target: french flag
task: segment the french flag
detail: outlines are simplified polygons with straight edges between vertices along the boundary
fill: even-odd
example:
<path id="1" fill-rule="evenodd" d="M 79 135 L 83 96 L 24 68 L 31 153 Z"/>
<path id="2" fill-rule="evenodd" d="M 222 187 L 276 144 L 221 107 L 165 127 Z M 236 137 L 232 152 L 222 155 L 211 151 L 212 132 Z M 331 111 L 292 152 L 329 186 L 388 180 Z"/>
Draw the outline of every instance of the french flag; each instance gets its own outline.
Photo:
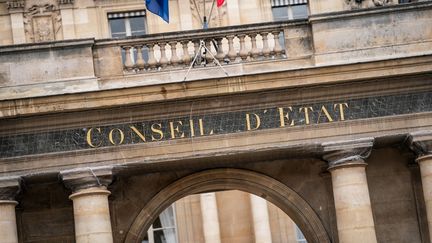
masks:
<path id="1" fill-rule="evenodd" d="M 224 4 L 225 0 L 217 0 L 217 7 L 220 7 Z"/>
<path id="2" fill-rule="evenodd" d="M 169 3 L 168 5 L 169 0 L 146 0 L 146 6 L 149 11 L 159 16 L 165 21 L 168 23 L 169 23 Z"/>
<path id="3" fill-rule="evenodd" d="M 161 17 L 162 19 L 168 23 L 169 23 L 169 0 L 146 0 L 146 2 L 147 10 Z M 217 7 L 221 7 L 224 4 L 225 0 L 217 0 Z"/>

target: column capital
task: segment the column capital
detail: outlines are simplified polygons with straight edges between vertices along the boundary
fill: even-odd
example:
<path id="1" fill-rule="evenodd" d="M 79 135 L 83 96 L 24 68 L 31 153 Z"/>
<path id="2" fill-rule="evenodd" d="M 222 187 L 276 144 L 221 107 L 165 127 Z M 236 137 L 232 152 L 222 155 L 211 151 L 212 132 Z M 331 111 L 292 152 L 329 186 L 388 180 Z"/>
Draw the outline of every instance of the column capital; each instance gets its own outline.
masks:
<path id="1" fill-rule="evenodd" d="M 365 166 L 367 165 L 364 161 L 371 153 L 374 142 L 374 138 L 363 138 L 359 139 L 322 143 L 323 153 L 324 151 L 323 159 L 329 163 L 328 171 L 329 170 L 345 166 Z"/>
<path id="2" fill-rule="evenodd" d="M 67 188 L 71 189 L 73 193 L 74 193 L 80 190 L 95 187 L 107 187 L 112 182 L 113 178 L 113 167 L 109 166 L 104 166 L 102 167 L 94 167 L 80 168 L 62 171 L 60 173 L 60 177 Z"/>
<path id="3" fill-rule="evenodd" d="M 0 178 L 0 201 L 15 201 L 16 196 L 21 192 L 22 177 L 4 177 L 4 178 Z"/>
<path id="4" fill-rule="evenodd" d="M 432 130 L 424 130 L 426 131 L 421 131 L 413 132 L 409 134 L 407 139 L 408 143 L 408 145 L 413 152 L 419 157 L 427 156 L 428 155 L 432 155 Z"/>
<path id="5" fill-rule="evenodd" d="M 23 0 L 11 0 L 13 1 L 8 1 L 6 2 L 7 8 L 10 14 L 11 13 L 20 13 L 24 12 L 25 1 Z"/>

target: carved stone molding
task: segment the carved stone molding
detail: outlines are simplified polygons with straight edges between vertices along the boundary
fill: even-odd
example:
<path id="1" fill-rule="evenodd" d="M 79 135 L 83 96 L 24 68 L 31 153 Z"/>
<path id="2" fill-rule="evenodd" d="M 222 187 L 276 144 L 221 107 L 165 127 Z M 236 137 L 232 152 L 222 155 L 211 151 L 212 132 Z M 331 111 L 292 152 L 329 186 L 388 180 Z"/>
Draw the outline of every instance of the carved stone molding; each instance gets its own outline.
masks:
<path id="1" fill-rule="evenodd" d="M 21 191 L 22 178 L 20 177 L 8 177 L 4 178 L 0 178 L 0 200 L 14 201 L 16 197 Z"/>
<path id="2" fill-rule="evenodd" d="M 380 6 L 392 5 L 394 1 L 395 0 L 345 0 L 346 4 L 350 6 L 351 8 L 352 9 L 367 8 L 367 7 Z"/>
<path id="3" fill-rule="evenodd" d="M 25 3 L 24 18 L 24 26 L 26 37 L 26 41 L 29 43 L 41 42 L 46 41 L 60 40 L 63 38 L 62 33 L 62 22 L 59 7 L 59 2 L 55 0 L 47 0 L 39 1 L 33 0 L 29 0 Z"/>
<path id="4" fill-rule="evenodd" d="M 350 6 L 353 10 L 354 9 L 360 8 L 363 1 L 364 0 L 345 0 L 346 4 Z"/>
<path id="5" fill-rule="evenodd" d="M 6 3 L 7 7 L 9 10 L 14 9 L 20 9 L 24 8 L 24 2 L 23 0 L 20 0 L 16 1 L 7 1 Z"/>
<path id="6" fill-rule="evenodd" d="M 427 130 L 425 131 L 421 131 L 410 133 L 407 140 L 408 141 L 408 145 L 413 152 L 419 157 L 432 154 L 432 132 L 431 130 Z"/>
<path id="7" fill-rule="evenodd" d="M 80 190 L 89 188 L 98 187 L 108 187 L 108 185 L 112 183 L 113 177 L 113 167 L 109 166 L 105 166 L 103 167 L 83 168 L 61 171 L 60 173 L 60 177 L 67 188 L 71 189 L 74 193 Z"/>
<path id="8" fill-rule="evenodd" d="M 60 5 L 65 4 L 73 4 L 74 2 L 74 0 L 58 0 L 58 4 Z"/>
<path id="9" fill-rule="evenodd" d="M 323 159 L 328 162 L 329 166 L 329 170 L 339 167 L 343 166 L 366 165 L 364 161 L 371 153 L 374 142 L 374 138 L 364 138 L 360 139 L 344 141 L 330 142 L 321 144 L 324 152 Z"/>
<path id="10" fill-rule="evenodd" d="M 373 2 L 375 5 L 376 6 L 382 6 L 389 5 L 393 4 L 393 0 L 373 0 Z"/>

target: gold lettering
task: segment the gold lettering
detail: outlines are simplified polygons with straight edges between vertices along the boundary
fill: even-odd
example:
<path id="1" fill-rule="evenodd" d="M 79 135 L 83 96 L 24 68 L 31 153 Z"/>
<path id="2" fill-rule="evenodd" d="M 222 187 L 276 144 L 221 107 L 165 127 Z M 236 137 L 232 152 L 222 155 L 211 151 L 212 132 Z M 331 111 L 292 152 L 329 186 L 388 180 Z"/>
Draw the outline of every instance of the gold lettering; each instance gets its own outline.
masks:
<path id="1" fill-rule="evenodd" d="M 260 118 L 257 114 L 253 113 L 250 114 L 246 113 L 246 121 L 247 129 L 248 131 L 253 130 L 257 130 L 260 126 Z M 256 126 L 252 128 L 251 126 L 250 115 L 254 115 L 254 116 L 256 120 Z"/>
<path id="2" fill-rule="evenodd" d="M 115 145 L 119 145 L 123 143 L 124 139 L 124 135 L 123 131 L 118 128 L 116 128 L 112 129 L 109 133 L 109 140 L 111 143 L 111 144 Z M 114 138 L 113 140 L 113 135 L 114 131 L 118 131 L 120 135 L 120 139 L 119 143 L 115 143 Z"/>
<path id="3" fill-rule="evenodd" d="M 347 103 L 336 103 L 338 104 L 334 104 L 334 110 L 336 111 L 338 106 L 339 109 L 340 117 L 341 122 L 342 121 L 346 120 L 345 119 L 344 107 L 349 108 Z"/>
<path id="4" fill-rule="evenodd" d="M 155 138 L 152 134 L 151 138 L 152 136 L 152 141 L 157 141 L 162 140 L 164 136 L 162 130 L 161 131 L 162 125 L 159 123 L 155 123 L 151 125 L 151 129 L 152 131 L 153 132 L 160 135 L 159 138 Z M 157 128 L 155 128 L 155 125 L 159 127 Z"/>
<path id="5" fill-rule="evenodd" d="M 199 121 L 200 135 L 202 136 L 204 135 L 204 131 L 203 120 L 201 119 L 199 119 Z M 209 134 L 210 135 L 214 134 L 213 133 L 213 129 L 212 129 Z"/>
<path id="6" fill-rule="evenodd" d="M 280 127 L 285 127 L 285 117 L 289 123 L 290 118 L 289 117 L 289 113 L 284 114 L 284 109 L 282 108 L 278 108 L 279 112 L 280 122 Z M 291 120 L 290 126 L 294 126 L 294 120 Z M 293 111 L 292 107 L 288 107 L 288 108 L 291 112 Z"/>
<path id="7" fill-rule="evenodd" d="M 305 115 L 305 124 L 308 125 L 310 124 L 309 111 L 313 111 L 313 108 L 311 107 L 301 107 L 300 109 L 299 107 L 299 112 L 302 112 L 303 111 Z"/>
<path id="8" fill-rule="evenodd" d="M 324 113 L 329 122 L 333 122 L 333 120 L 328 111 L 324 105 L 322 105 L 321 109 L 319 115 L 318 113 L 317 123 L 319 123 L 321 115 L 323 114 L 321 113 Z"/>
<path id="9" fill-rule="evenodd" d="M 144 134 L 143 134 L 134 126 L 130 126 L 130 127 L 134 132 L 134 133 L 140 137 L 143 142 L 147 141 L 146 140 Z"/>
<path id="10" fill-rule="evenodd" d="M 95 148 L 100 146 L 102 142 L 101 140 L 98 144 L 94 145 L 92 142 L 92 136 L 93 128 L 90 128 L 87 132 L 87 144 L 92 147 Z M 101 129 L 99 128 L 94 129 L 99 132 L 99 134 L 101 133 Z"/>
<path id="11" fill-rule="evenodd" d="M 173 139 L 177 138 L 176 137 L 175 131 L 176 132 L 180 134 L 180 138 L 184 138 L 184 132 L 181 132 L 179 126 L 174 127 L 174 122 L 169 122 L 171 134 L 171 138 Z M 182 122 L 183 121 L 177 121 L 175 122 L 179 124 L 179 125 L 183 125 Z"/>
<path id="12" fill-rule="evenodd" d="M 195 135 L 194 127 L 193 120 L 189 120 L 190 127 L 191 137 L 194 137 Z"/>

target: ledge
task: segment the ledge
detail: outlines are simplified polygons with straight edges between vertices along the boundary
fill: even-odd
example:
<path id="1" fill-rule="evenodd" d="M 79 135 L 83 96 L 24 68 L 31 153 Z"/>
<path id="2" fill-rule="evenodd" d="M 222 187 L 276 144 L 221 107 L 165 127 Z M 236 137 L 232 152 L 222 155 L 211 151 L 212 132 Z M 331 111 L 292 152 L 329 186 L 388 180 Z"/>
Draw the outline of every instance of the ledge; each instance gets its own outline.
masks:
<path id="1" fill-rule="evenodd" d="M 84 46 L 93 46 L 95 42 L 95 38 L 91 38 L 87 39 L 77 39 L 71 40 L 55 41 L 36 43 L 15 44 L 13 45 L 0 46 L 0 53 L 16 52 L 31 51 L 37 51 L 47 49 L 56 49 L 69 47 L 74 48 Z"/>
<path id="2" fill-rule="evenodd" d="M 400 76 L 405 75 L 430 73 L 432 69 L 432 55 L 393 59 L 361 63 L 302 68 L 296 68 L 291 70 L 268 73 L 249 75 L 244 74 L 239 76 L 227 77 L 220 77 L 204 80 L 184 82 L 180 81 L 155 85 L 143 85 L 134 87 L 101 91 L 76 93 L 72 94 L 13 100 L 0 101 L 0 118 L 10 118 L 24 115 L 43 114 L 62 111 L 63 112 L 82 110 L 84 106 L 87 109 L 105 108 L 147 103 L 152 103 L 173 100 L 239 93 L 244 93 L 267 90 L 310 86 L 335 83 L 343 83 L 368 79 Z M 139 75 L 131 75 L 131 78 L 137 78 L 136 82 L 142 82 Z M 117 82 L 132 82 L 132 80 L 123 78 Z M 99 80 L 101 86 L 109 86 L 103 81 Z"/>
<path id="3" fill-rule="evenodd" d="M 384 6 L 379 7 L 350 10 L 335 12 L 331 12 L 322 14 L 318 14 L 309 16 L 309 20 L 311 23 L 318 22 L 329 21 L 342 18 L 347 18 L 364 17 L 362 16 L 381 14 L 393 12 L 398 12 L 418 10 L 427 9 L 432 8 L 432 1 L 427 1 L 425 2 L 421 2 L 405 4 L 400 4 Z"/>

